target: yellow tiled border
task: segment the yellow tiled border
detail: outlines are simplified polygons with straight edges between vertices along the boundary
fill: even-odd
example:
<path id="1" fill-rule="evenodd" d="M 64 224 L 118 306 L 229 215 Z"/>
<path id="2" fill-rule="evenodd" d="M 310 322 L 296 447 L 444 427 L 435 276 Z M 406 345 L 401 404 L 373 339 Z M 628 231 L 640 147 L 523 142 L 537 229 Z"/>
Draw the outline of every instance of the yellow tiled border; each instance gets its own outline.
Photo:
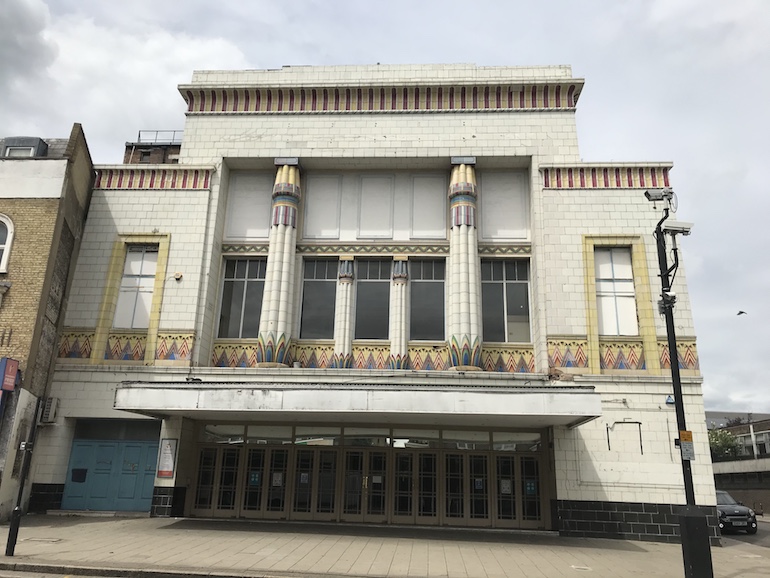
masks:
<path id="1" fill-rule="evenodd" d="M 113 249 L 107 273 L 104 294 L 96 326 L 92 350 L 91 363 L 95 364 L 109 362 L 104 359 L 104 353 L 111 330 L 120 287 L 125 260 L 129 245 L 158 245 L 158 256 L 153 294 L 144 360 L 144 364 L 153 364 L 157 343 L 162 300 L 167 266 L 170 242 L 170 234 L 132 234 L 119 236 L 113 245 Z"/>
<path id="2" fill-rule="evenodd" d="M 589 371 L 595 375 L 601 373 L 595 274 L 594 252 L 597 247 L 630 247 L 631 255 L 639 330 L 639 336 L 644 348 L 647 372 L 656 375 L 661 374 L 650 281 L 645 244 L 640 236 L 596 235 L 583 235 L 584 272 L 588 333 L 587 351 Z"/>

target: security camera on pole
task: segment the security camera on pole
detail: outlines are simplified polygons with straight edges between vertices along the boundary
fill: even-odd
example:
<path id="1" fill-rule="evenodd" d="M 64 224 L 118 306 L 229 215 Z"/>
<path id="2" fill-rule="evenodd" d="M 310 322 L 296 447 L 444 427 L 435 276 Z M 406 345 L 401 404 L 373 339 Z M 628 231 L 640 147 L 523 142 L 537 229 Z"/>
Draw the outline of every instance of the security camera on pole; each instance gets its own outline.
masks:
<path id="1" fill-rule="evenodd" d="M 677 212 L 677 197 L 671 188 L 647 190 L 644 196 L 652 203 L 660 202 L 664 203 L 663 216 L 657 224 L 654 233 L 656 240 L 662 290 L 659 311 L 665 318 L 676 415 L 679 435 L 675 442 L 680 450 L 684 482 L 686 505 L 679 515 L 680 532 L 686 578 L 713 578 L 713 571 L 706 515 L 696 506 L 691 465 L 691 461 L 695 459 L 692 432 L 687 430 L 679 365 L 673 313 L 676 297 L 671 287 L 679 265 L 678 250 L 676 243 L 676 234 L 689 235 L 693 224 L 667 220 L 671 212 Z M 669 267 L 667 260 L 666 235 L 671 236 L 674 263 Z"/>

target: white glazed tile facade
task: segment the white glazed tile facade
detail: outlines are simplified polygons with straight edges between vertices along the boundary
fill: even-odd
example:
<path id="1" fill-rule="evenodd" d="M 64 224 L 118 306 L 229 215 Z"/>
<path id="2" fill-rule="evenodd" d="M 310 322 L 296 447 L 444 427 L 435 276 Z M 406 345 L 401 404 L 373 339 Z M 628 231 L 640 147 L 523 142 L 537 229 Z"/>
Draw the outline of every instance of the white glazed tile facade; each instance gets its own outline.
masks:
<path id="1" fill-rule="evenodd" d="M 212 166 L 210 184 L 202 190 L 95 190 L 67 311 L 67 327 L 96 328 L 109 280 L 106 275 L 118 235 L 169 234 L 170 242 L 159 324 L 161 330 L 187 330 L 196 336 L 190 372 L 177 368 L 59 363 L 50 394 L 61 399 L 58 422 L 41 434 L 49 449 L 36 456 L 34 476 L 39 483 L 63 484 L 74 419 L 133 416 L 113 409 L 118 383 L 126 381 L 183 383 L 186 374 L 217 382 L 244 380 L 270 388 L 288 384 L 338 386 L 351 376 L 375 388 L 377 383 L 445 388 L 487 387 L 503 389 L 530 383 L 541 387 L 589 386 L 601 397 L 600 417 L 576 427 L 552 425 L 552 500 L 684 504 L 681 464 L 673 443 L 677 428 L 673 407 L 664 402 L 672 390 L 668 371 L 659 371 L 658 351 L 646 351 L 648 370 L 612 373 L 589 367 L 573 369 L 574 381 L 556 382 L 549 366 L 549 342 L 556 338 L 590 342 L 591 307 L 584 256 L 587 238 L 620 237 L 639 240 L 643 248 L 653 302 L 646 307 L 656 309 L 658 263 L 652 232 L 660 215 L 643 196 L 643 188 L 562 188 L 544 183 L 541 166 L 581 167 L 574 110 L 537 109 L 522 111 L 462 111 L 382 113 L 188 113 L 178 166 Z M 297 157 L 303 170 L 350 175 L 406 169 L 433 175 L 445 171 L 448 184 L 452 156 L 473 156 L 482 177 L 478 210 L 483 211 L 483 175 L 485 170 L 523 170 L 529 189 L 529 236 L 520 243 L 530 252 L 530 317 L 534 371 L 526 376 L 492 372 L 377 372 L 346 373 L 345 369 L 274 370 L 210 367 L 217 334 L 223 250 L 230 174 L 242 170 L 274 171 L 273 158 Z M 401 86 L 499 83 L 522 84 L 566 83 L 572 79 L 570 67 L 485 67 L 455 66 L 291 67 L 276 71 L 198 71 L 180 91 L 240 87 Z M 697 503 L 708 506 L 715 502 L 699 374 L 694 371 L 683 378 L 688 424 L 696 441 L 693 470 Z M 281 296 L 281 310 L 291 334 L 298 335 L 301 285 L 301 255 L 283 254 L 282 267 L 295 294 Z M 678 297 L 675 313 L 678 336 L 693 340 L 695 335 L 684 270 L 679 270 L 674 287 Z M 174 415 L 164 421 L 163 435 L 189 440 L 180 450 L 181 463 L 195 464 L 191 420 Z M 356 212 L 352 206 L 338 212 L 343 241 L 365 246 L 345 216 Z M 405 238 L 380 240 L 376 243 L 407 244 L 415 215 L 400 215 Z M 658 342 L 665 342 L 665 324 L 657 312 L 647 329 Z M 340 239 L 302 238 L 301 202 L 296 242 L 307 244 L 340 243 Z M 238 396 L 216 399 L 237 412 Z M 622 167 L 671 167 L 666 163 L 628 164 Z M 347 339 L 340 339 L 336 353 L 348 355 Z M 173 396 L 152 395 L 173 409 Z M 493 240 L 480 240 L 480 245 L 507 245 Z M 173 487 L 174 481 L 156 480 L 158 486 Z M 266 252 L 267 238 L 253 245 Z M 444 243 L 452 259 L 448 233 Z M 456 301 L 468 300 L 469 288 Z"/>

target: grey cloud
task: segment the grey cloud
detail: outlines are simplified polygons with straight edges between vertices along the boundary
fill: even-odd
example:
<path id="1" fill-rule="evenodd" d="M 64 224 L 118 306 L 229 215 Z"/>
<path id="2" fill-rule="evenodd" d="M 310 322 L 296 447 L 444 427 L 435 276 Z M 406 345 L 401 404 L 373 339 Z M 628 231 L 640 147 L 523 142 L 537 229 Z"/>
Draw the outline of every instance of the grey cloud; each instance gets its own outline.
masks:
<path id="1" fill-rule="evenodd" d="M 3 92 L 23 88 L 27 82 L 42 75 L 56 57 L 56 47 L 44 38 L 43 33 L 47 23 L 47 8 L 38 0 L 6 0 L 0 13 L 0 53 L 2 60 L 0 67 L 0 88 Z"/>

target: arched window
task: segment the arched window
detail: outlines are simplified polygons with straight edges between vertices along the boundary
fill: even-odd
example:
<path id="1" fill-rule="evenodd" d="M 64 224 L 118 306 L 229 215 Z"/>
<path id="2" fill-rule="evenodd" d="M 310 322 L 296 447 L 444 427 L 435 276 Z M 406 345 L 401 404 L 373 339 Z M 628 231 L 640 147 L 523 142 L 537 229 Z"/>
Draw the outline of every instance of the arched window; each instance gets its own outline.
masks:
<path id="1" fill-rule="evenodd" d="M 14 232 L 13 222 L 6 216 L 0 214 L 0 273 L 6 273 Z"/>

